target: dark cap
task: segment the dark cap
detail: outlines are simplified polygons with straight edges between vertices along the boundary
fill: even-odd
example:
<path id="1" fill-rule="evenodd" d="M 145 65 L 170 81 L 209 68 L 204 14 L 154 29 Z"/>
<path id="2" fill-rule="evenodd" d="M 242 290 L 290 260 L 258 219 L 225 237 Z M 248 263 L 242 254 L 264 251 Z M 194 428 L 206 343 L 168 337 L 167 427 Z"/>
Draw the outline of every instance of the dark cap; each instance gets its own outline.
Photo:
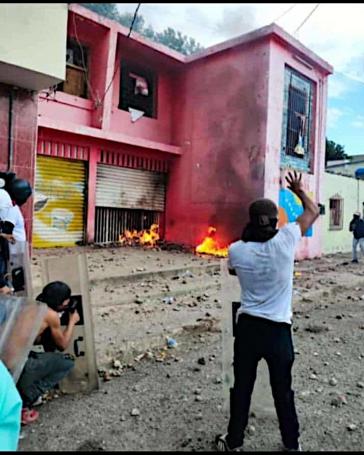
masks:
<path id="1" fill-rule="evenodd" d="M 10 196 L 16 203 L 19 206 L 23 205 L 28 199 L 32 193 L 32 189 L 30 183 L 24 179 L 20 179 L 16 178 L 11 181 L 8 185 L 8 189 L 7 190 Z"/>
<path id="2" fill-rule="evenodd" d="M 56 281 L 48 284 L 44 287 L 42 293 L 37 296 L 36 300 L 42 302 L 46 303 L 49 307 L 55 310 L 62 305 L 63 302 L 71 297 L 71 290 L 69 286 L 65 283 L 60 281 Z"/>
<path id="3" fill-rule="evenodd" d="M 249 209 L 249 213 L 250 221 L 255 224 L 262 226 L 267 226 L 270 224 L 270 220 L 278 218 L 278 208 L 276 204 L 272 200 L 264 198 L 261 198 L 256 200 L 250 205 Z"/>

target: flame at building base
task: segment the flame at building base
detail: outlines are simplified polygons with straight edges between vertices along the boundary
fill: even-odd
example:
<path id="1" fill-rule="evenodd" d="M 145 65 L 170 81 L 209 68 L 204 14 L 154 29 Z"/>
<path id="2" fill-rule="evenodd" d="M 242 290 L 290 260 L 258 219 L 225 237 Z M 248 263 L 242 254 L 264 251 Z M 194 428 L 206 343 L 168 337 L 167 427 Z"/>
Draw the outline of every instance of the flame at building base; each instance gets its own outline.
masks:
<path id="1" fill-rule="evenodd" d="M 195 248 L 196 253 L 200 253 L 212 255 L 220 257 L 227 257 L 228 253 L 228 248 L 226 247 L 221 248 L 215 238 L 216 228 L 210 226 L 208 229 L 208 234 L 205 238 L 200 245 Z"/>
<path id="2" fill-rule="evenodd" d="M 159 224 L 152 224 L 150 228 L 146 230 L 139 231 L 135 230 L 131 231 L 127 230 L 124 231 L 124 234 L 119 236 L 119 241 L 122 245 L 127 246 L 144 245 L 142 246 L 152 247 L 156 246 L 157 242 L 160 238 L 159 233 Z"/>

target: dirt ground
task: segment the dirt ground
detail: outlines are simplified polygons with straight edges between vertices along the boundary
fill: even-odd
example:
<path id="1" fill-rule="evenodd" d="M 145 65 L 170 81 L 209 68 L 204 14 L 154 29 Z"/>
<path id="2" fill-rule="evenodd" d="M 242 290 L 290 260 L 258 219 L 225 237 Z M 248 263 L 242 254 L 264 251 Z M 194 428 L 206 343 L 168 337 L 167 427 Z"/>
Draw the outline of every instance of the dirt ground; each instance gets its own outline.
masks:
<path id="1" fill-rule="evenodd" d="M 119 450 L 124 451 L 212 451 L 215 434 L 226 430 L 228 415 L 223 406 L 221 320 L 223 303 L 220 298 L 219 259 L 198 257 L 184 253 L 127 248 L 93 249 L 72 249 L 72 252 L 86 251 L 88 256 L 92 306 L 95 329 L 95 341 L 99 368 L 116 374 L 107 383 L 100 379 L 100 389 L 88 395 L 61 396 L 40 406 L 40 420 L 23 429 L 20 451 L 60 450 L 87 451 Z M 294 370 L 294 387 L 301 430 L 301 441 L 304 451 L 351 451 L 364 449 L 364 411 L 362 406 L 364 393 L 364 259 L 358 264 L 350 264 L 350 255 L 340 254 L 296 263 L 294 287 L 294 339 L 296 356 Z M 281 449 L 279 430 L 275 416 L 257 412 L 250 417 L 245 444 L 246 451 L 273 451 Z M 33 274 L 36 286 L 40 286 L 39 267 L 42 255 L 69 254 L 67 250 L 38 252 L 33 261 Z M 175 349 L 166 349 L 165 336 L 173 336 L 177 342 Z M 111 368 L 114 360 L 120 360 L 120 369 Z M 146 354 L 142 360 L 135 360 L 137 354 Z M 162 300 L 173 296 L 173 301 Z"/>

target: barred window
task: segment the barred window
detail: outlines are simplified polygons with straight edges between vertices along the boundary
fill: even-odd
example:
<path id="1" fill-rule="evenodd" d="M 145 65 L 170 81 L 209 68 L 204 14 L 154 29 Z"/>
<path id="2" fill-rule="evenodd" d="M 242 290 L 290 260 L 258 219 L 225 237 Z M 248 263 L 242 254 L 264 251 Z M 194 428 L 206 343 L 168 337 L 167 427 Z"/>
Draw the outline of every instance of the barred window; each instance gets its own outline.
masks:
<path id="1" fill-rule="evenodd" d="M 337 196 L 331 198 L 329 202 L 330 214 L 330 229 L 337 230 L 339 230 L 343 229 L 343 199 Z"/>
<path id="2" fill-rule="evenodd" d="M 289 155 L 305 161 L 309 164 L 313 146 L 313 108 L 314 82 L 305 77 L 289 67 L 285 67 L 285 84 L 284 103 L 283 120 L 282 143 L 282 148 L 285 155 Z"/>

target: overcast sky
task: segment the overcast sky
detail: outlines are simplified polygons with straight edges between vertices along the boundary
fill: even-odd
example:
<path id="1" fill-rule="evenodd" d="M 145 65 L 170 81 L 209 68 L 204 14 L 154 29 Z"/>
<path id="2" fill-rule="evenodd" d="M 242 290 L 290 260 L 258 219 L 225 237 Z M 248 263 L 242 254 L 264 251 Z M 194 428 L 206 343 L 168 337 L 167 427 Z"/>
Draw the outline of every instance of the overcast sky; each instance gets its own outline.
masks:
<path id="1" fill-rule="evenodd" d="M 320 4 L 296 34 L 296 30 L 315 7 L 316 3 L 293 4 L 237 3 L 198 4 L 200 3 L 174 4 L 142 3 L 138 13 L 145 18 L 146 25 L 151 24 L 155 30 L 160 31 L 170 26 L 193 38 L 205 47 L 213 45 L 271 23 L 275 22 L 328 62 L 334 67 L 334 75 L 329 78 L 329 91 L 327 137 L 345 146 L 346 152 L 350 154 L 364 154 L 364 4 Z M 134 12 L 138 3 L 118 3 L 120 12 Z"/>

